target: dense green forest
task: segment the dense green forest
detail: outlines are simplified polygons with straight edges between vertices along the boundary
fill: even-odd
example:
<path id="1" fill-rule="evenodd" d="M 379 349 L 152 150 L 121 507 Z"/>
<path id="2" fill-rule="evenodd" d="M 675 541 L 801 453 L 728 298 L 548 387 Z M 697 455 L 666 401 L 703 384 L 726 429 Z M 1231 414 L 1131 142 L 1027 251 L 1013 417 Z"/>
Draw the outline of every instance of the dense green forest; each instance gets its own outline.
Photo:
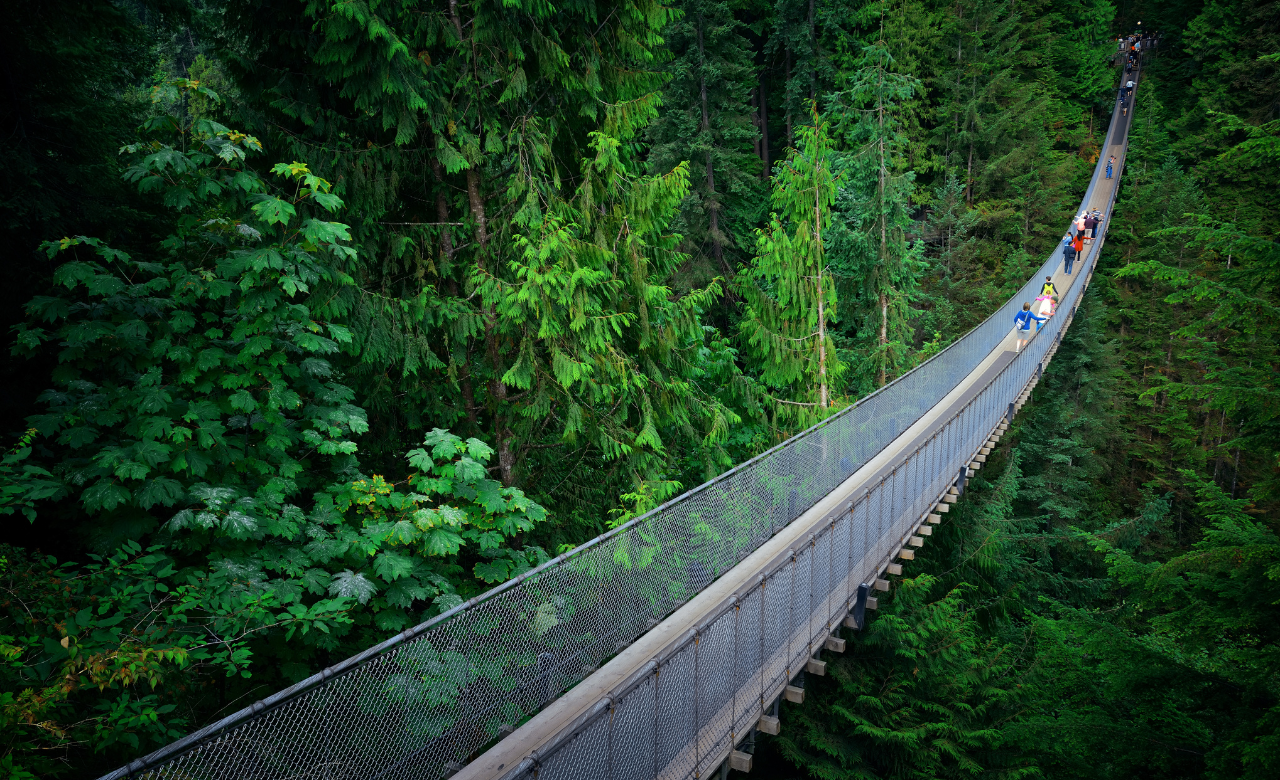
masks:
<path id="1" fill-rule="evenodd" d="M 1162 35 L 1143 72 L 1122 186 L 1095 282 L 1032 402 L 941 528 L 800 706 L 783 705 L 782 734 L 758 743 L 756 772 L 772 777 L 1274 777 L 1280 774 L 1280 330 L 1280 2 L 1209 1 L 873 0 L 609 0 L 395 3 L 378 0 L 39 0 L 13 5 L 0 32 L 0 219 L 6 352 L 0 479 L 0 771 L 11 777 L 95 777 L 510 579 L 770 447 L 918 365 L 996 310 L 1055 247 L 1099 157 L 1120 75 L 1115 38 L 1142 28 Z"/>

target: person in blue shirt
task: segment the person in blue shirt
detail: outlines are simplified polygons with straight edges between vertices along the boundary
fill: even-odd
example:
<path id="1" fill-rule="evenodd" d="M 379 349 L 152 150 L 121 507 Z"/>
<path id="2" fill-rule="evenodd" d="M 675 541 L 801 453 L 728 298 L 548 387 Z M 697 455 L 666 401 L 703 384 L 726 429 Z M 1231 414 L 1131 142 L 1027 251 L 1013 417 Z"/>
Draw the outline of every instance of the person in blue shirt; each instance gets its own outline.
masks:
<path id="1" fill-rule="evenodd" d="M 1044 322 L 1047 319 L 1031 312 L 1031 303 L 1024 303 L 1021 311 L 1016 314 L 1014 322 L 1016 330 L 1018 334 L 1018 341 L 1014 352 L 1020 352 L 1021 348 L 1026 345 L 1032 335 L 1032 321 Z"/>

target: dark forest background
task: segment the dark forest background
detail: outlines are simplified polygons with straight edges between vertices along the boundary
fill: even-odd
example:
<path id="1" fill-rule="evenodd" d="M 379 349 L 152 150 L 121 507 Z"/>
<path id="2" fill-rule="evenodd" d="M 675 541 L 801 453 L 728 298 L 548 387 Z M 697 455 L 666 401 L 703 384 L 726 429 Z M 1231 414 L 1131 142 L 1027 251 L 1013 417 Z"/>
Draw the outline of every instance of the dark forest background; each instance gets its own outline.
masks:
<path id="1" fill-rule="evenodd" d="M 0 219 L 5 333 L 0 475 L 0 771 L 11 777 L 95 777 L 510 579 L 770 447 L 916 366 L 990 315 L 1054 250 L 1099 156 L 1120 76 L 1117 36 L 1159 31 L 1161 46 L 1147 55 L 1121 192 L 1095 282 L 1046 377 L 966 496 L 823 678 L 809 678 L 805 705 L 783 705 L 782 734 L 757 743 L 756 771 L 772 777 L 1274 777 L 1280 774 L 1280 401 L 1276 387 L 1280 302 L 1280 4 L 1247 0 L 1052 4 L 1038 0 L 808 0 L 393 2 L 317 0 L 35 0 L 10 7 L 0 31 Z"/>

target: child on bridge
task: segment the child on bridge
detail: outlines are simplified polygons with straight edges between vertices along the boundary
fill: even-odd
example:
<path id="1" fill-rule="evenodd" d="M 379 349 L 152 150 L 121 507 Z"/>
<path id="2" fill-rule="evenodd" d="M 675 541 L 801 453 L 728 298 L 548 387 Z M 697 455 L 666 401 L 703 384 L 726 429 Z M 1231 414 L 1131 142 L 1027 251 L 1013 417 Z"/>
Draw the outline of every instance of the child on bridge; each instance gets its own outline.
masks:
<path id="1" fill-rule="evenodd" d="M 1054 315 L 1058 301 L 1058 296 L 1054 295 L 1040 295 L 1036 300 L 1038 307 L 1038 313 L 1046 320 Z M 1036 323 L 1037 334 L 1044 324 L 1042 320 Z"/>
<path id="2" fill-rule="evenodd" d="M 1015 315 L 1015 329 L 1018 335 L 1018 339 L 1015 352 L 1020 352 L 1021 348 L 1026 345 L 1032 335 L 1031 324 L 1033 320 L 1043 322 L 1046 318 L 1033 313 L 1031 310 L 1031 304 L 1027 302 L 1023 304 L 1022 310 Z"/>

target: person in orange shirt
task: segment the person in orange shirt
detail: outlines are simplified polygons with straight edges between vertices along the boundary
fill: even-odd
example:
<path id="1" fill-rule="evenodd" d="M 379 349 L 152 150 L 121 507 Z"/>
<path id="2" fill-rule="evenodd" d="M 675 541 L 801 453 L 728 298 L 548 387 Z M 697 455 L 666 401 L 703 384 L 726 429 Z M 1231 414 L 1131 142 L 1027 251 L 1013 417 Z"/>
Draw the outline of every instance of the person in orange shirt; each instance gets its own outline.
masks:
<path id="1" fill-rule="evenodd" d="M 1078 235 L 1072 240 L 1072 246 L 1075 251 L 1075 259 L 1079 259 L 1083 260 L 1083 238 Z M 1069 262 L 1066 267 L 1066 272 L 1069 276 L 1072 272 L 1072 267 L 1073 263 Z"/>

